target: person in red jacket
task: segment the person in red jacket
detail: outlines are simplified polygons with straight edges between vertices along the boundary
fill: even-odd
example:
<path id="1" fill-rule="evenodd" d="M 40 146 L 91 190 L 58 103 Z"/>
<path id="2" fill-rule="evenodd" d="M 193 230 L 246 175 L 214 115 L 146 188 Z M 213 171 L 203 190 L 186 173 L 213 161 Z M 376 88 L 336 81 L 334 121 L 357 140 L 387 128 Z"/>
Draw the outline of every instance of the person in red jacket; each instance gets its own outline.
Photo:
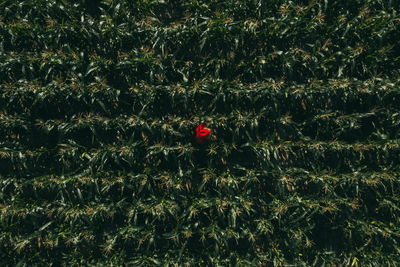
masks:
<path id="1" fill-rule="evenodd" d="M 197 127 L 196 132 L 196 141 L 200 144 L 205 144 L 210 137 L 211 133 L 209 129 L 208 128 L 204 128 L 207 126 L 203 123 L 202 123 Z"/>

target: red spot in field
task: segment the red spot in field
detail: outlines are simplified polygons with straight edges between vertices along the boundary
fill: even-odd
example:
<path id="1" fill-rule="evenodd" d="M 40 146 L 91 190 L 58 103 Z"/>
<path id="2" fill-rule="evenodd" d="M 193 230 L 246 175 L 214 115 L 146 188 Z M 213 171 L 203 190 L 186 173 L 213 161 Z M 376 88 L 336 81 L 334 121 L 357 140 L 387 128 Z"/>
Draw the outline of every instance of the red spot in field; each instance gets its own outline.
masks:
<path id="1" fill-rule="evenodd" d="M 210 137 L 211 133 L 209 129 L 208 128 L 204 128 L 207 126 L 203 123 L 202 123 L 197 127 L 196 132 L 196 141 L 200 144 L 205 144 Z"/>

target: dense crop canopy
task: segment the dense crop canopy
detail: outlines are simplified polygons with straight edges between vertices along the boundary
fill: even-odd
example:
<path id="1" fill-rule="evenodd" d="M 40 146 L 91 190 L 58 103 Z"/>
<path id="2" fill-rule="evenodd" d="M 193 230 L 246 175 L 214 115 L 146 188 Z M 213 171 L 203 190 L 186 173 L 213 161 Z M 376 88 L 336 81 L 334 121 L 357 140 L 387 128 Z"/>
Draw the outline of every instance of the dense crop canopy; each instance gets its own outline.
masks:
<path id="1" fill-rule="evenodd" d="M 3 0 L 0 4 L 0 266 L 20 266 L 185 265 L 213 266 L 222 265 L 387 266 L 400 264 L 400 127 L 400 1 L 360 0 L 273 1 L 251 0 L 236 1 L 176 0 L 162 1 L 62 0 Z"/>

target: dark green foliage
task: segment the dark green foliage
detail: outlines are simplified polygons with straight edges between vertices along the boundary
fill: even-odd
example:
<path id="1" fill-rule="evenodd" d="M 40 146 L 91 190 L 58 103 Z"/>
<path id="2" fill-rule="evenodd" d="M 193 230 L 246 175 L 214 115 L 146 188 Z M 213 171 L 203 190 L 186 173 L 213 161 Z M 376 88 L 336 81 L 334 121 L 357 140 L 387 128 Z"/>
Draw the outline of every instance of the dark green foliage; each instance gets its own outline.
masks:
<path id="1" fill-rule="evenodd" d="M 318 1 L 231 1 L 175 1 L 75 1 L 43 0 L 5 1 L 0 2 L 0 266 L 189 265 L 336 266 L 395 266 L 400 264 L 400 129 L 400 30 L 399 1 Z M 212 132 L 211 140 L 204 146 L 195 143 L 195 128 L 203 121 Z"/>

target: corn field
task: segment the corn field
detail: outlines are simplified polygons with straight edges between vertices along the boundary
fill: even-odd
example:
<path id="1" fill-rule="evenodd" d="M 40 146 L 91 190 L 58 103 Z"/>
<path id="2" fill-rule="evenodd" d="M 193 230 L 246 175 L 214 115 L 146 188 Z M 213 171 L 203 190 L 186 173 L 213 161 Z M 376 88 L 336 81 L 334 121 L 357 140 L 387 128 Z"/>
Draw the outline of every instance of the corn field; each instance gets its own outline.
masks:
<path id="1" fill-rule="evenodd" d="M 399 266 L 400 261 L 400 1 L 366 0 L 242 0 L 135 0 L 26 0 L 22 1 L 0 0 L 0 266 L 373 266 Z M 196 129 L 203 122 L 210 131 L 206 139 L 196 142 Z"/>

